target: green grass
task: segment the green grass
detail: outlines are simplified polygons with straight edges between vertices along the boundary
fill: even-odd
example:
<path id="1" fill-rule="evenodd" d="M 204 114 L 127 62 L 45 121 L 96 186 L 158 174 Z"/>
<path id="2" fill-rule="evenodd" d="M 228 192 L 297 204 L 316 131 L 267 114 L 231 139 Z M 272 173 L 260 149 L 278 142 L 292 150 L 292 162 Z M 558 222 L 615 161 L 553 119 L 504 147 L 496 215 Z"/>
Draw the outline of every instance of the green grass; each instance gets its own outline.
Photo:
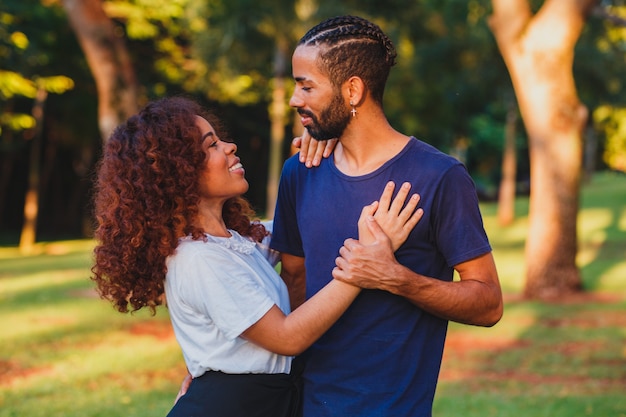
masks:
<path id="1" fill-rule="evenodd" d="M 506 297 L 505 313 L 501 322 L 491 329 L 451 324 L 435 405 L 434 415 L 440 417 L 519 417 L 626 416 L 626 237 L 626 176 L 607 173 L 597 176 L 583 189 L 579 228 L 580 251 L 578 260 L 587 292 L 585 296 L 550 304 L 522 300 L 519 295 L 523 287 L 527 200 L 520 198 L 516 207 L 518 218 L 512 226 L 503 229 L 495 221 L 496 207 L 489 203 L 482 207 Z M 180 351 L 172 334 L 166 309 L 161 309 L 154 318 L 143 311 L 134 315 L 122 315 L 95 295 L 89 276 L 92 241 L 78 241 L 38 243 L 36 256 L 22 257 L 14 247 L 0 247 L 0 417 L 164 416 L 170 408 L 185 370 Z"/>

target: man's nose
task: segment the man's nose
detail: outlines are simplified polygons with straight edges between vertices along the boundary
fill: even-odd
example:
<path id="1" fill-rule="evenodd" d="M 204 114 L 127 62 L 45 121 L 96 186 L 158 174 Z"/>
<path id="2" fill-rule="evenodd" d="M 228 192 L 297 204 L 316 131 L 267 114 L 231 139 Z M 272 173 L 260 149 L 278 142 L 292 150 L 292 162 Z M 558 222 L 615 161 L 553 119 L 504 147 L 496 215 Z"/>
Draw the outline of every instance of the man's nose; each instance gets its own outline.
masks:
<path id="1" fill-rule="evenodd" d="M 289 101 L 289 106 L 295 108 L 301 107 L 304 105 L 303 104 L 302 100 L 298 97 L 297 96 L 295 92 L 294 92 L 291 97 Z"/>

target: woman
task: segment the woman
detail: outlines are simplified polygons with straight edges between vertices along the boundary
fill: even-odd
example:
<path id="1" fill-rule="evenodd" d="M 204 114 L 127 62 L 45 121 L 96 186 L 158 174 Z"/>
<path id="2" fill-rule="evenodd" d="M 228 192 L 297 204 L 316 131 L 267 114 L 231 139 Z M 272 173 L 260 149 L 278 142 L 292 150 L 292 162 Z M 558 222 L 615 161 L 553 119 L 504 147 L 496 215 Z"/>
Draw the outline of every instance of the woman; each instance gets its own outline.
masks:
<path id="1" fill-rule="evenodd" d="M 117 128 L 107 143 L 99 165 L 95 199 L 97 226 L 93 278 L 102 297 L 111 300 L 120 312 L 135 311 L 147 306 L 152 312 L 166 300 L 174 330 L 193 380 L 186 394 L 176 404 L 168 416 L 259 416 L 276 417 L 297 415 L 298 405 L 297 376 L 291 372 L 292 357 L 305 349 L 334 323 L 359 293 L 360 289 L 334 280 L 291 314 L 287 288 L 261 251 L 269 233 L 261 223 L 251 220 L 254 213 L 242 196 L 248 189 L 243 167 L 235 154 L 237 145 L 219 139 L 219 122 L 193 101 L 182 98 L 167 98 L 149 104 L 139 113 Z M 416 198 L 411 199 L 403 210 L 390 203 L 391 193 L 387 189 L 381 198 L 390 209 L 377 212 L 387 214 L 385 230 L 394 231 L 394 247 L 398 247 L 421 217 Z M 375 203 L 364 208 L 359 227 L 361 240 L 372 239 L 369 227 L 376 227 L 363 219 L 371 218 L 377 207 Z M 403 203 L 408 193 L 401 191 L 395 200 Z"/>

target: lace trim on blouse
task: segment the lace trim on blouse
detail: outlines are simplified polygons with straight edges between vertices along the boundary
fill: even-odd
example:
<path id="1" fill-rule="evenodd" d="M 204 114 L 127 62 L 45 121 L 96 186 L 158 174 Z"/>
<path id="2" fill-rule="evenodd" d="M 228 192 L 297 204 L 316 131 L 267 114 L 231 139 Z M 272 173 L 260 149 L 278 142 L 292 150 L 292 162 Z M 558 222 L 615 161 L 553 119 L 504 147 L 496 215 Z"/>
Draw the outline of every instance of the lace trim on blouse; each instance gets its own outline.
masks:
<path id="1" fill-rule="evenodd" d="M 254 250 L 256 246 L 256 243 L 242 236 L 238 233 L 233 230 L 228 229 L 231 235 L 230 237 L 221 237 L 210 235 L 207 233 L 203 234 L 206 238 L 207 242 L 217 243 L 217 244 L 226 248 L 227 249 L 231 249 L 237 252 L 247 255 L 251 254 Z M 191 236 L 186 236 L 180 240 L 192 240 Z"/>
<path id="2" fill-rule="evenodd" d="M 229 229 L 230 234 L 231 232 L 231 237 L 218 237 L 207 234 L 205 235 L 209 241 L 217 243 L 229 249 L 248 255 L 252 253 L 256 249 L 256 244 L 252 241 L 242 236 L 235 231 Z"/>
<path id="3" fill-rule="evenodd" d="M 242 236 L 234 230 L 229 229 L 227 230 L 231 233 L 231 237 L 218 237 L 204 233 L 208 243 L 209 242 L 216 243 L 228 249 L 230 249 L 246 255 L 252 254 L 256 247 L 256 243 Z M 183 241 L 187 241 L 192 240 L 192 236 L 187 236 L 181 239 Z"/>

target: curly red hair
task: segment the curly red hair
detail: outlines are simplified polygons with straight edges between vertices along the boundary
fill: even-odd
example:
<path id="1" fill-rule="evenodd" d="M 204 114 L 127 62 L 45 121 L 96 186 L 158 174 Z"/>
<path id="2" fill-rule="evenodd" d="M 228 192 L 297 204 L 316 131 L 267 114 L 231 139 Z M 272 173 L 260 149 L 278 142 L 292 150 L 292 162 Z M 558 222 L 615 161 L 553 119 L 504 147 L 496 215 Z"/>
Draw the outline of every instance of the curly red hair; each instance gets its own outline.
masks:
<path id="1" fill-rule="evenodd" d="M 98 242 L 94 250 L 95 262 L 92 268 L 92 277 L 102 298 L 110 300 L 118 311 L 126 313 L 148 307 L 154 315 L 157 306 L 163 303 L 164 281 L 166 274 L 166 258 L 173 253 L 181 237 L 190 235 L 195 239 L 204 239 L 204 230 L 196 226 L 200 198 L 198 189 L 200 173 L 205 169 L 205 155 L 200 142 L 201 133 L 195 123 L 195 115 L 203 117 L 212 125 L 220 137 L 225 138 L 218 119 L 192 100 L 180 97 L 171 97 L 152 102 L 117 128 L 105 145 L 103 155 L 97 166 L 94 203 L 96 226 L 95 237 Z M 227 201 L 223 209 L 223 217 L 227 227 L 259 242 L 268 233 L 261 223 L 251 221 L 255 214 L 248 202 L 240 196 Z"/>

